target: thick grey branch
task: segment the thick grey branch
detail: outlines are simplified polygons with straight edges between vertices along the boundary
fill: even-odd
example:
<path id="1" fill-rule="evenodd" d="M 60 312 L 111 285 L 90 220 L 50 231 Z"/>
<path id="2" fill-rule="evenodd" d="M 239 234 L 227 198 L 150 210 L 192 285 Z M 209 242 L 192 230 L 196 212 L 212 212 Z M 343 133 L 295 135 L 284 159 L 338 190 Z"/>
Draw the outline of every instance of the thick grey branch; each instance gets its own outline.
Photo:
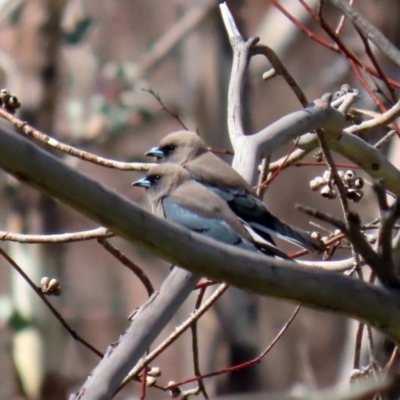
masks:
<path id="1" fill-rule="evenodd" d="M 198 275 L 176 267 L 163 283 L 159 291 L 155 292 L 140 308 L 134 316 L 131 325 L 121 338 L 117 344 L 110 345 L 104 357 L 89 377 L 85 384 L 73 399 L 91 399 L 95 400 L 111 398 L 121 382 L 134 366 L 178 309 L 190 294 L 200 279 Z"/>
<path id="2" fill-rule="evenodd" d="M 321 128 L 325 130 L 328 142 L 333 137 L 338 138 L 346 124 L 346 119 L 344 115 L 335 109 L 331 107 L 327 100 L 317 99 L 310 106 L 302 110 L 295 112 L 283 117 L 277 121 L 256 134 L 252 138 L 260 148 L 261 154 L 271 154 L 290 141 L 303 134 Z"/>
<path id="3" fill-rule="evenodd" d="M 240 145 L 238 150 L 235 154 L 233 167 L 239 171 L 245 179 L 254 184 L 256 179 L 257 167 L 262 157 L 273 154 L 277 150 L 290 141 L 308 132 L 321 128 L 325 130 L 328 146 L 333 141 L 336 143 L 346 123 L 345 115 L 331 107 L 325 100 L 319 99 L 307 108 L 295 112 L 283 117 L 256 134 L 240 138 Z M 312 134 L 308 134 L 301 147 L 306 149 L 318 147 L 318 140 L 316 135 Z"/>
<path id="4" fill-rule="evenodd" d="M 228 92 L 228 128 L 231 141 L 235 151 L 236 152 L 240 145 L 240 139 L 245 135 L 243 123 L 243 111 L 242 107 L 243 101 L 243 93 L 245 78 L 252 48 L 255 46 L 259 39 L 257 38 L 251 38 L 245 42 L 241 36 L 235 36 L 230 39 L 234 55 L 233 58 L 231 74 Z"/>
<path id="5" fill-rule="evenodd" d="M 305 133 L 322 128 L 329 134 L 339 135 L 347 123 L 344 114 L 332 108 L 327 100 L 319 99 L 304 109 L 284 117 L 256 134 L 247 136 L 244 129 L 242 117 L 243 91 L 245 76 L 250 59 L 253 55 L 262 54 L 271 56 L 266 46 L 256 46 L 259 38 L 252 38 L 246 41 L 241 37 L 233 18 L 226 4 L 219 5 L 231 43 L 233 52 L 233 59 L 228 96 L 228 129 L 235 155 L 233 162 L 233 166 L 250 184 L 255 185 L 257 181 L 257 168 L 262 158 L 268 156 L 288 142 Z M 286 77 L 294 86 L 293 78 L 286 71 Z M 274 66 L 280 65 L 275 58 Z M 305 95 L 300 95 L 303 101 Z M 285 73 L 281 68 L 281 73 Z"/>
<path id="6" fill-rule="evenodd" d="M 392 164 L 388 160 L 380 151 L 360 138 L 344 131 L 339 140 L 331 140 L 328 144 L 331 149 L 337 153 L 342 155 L 360 167 L 371 176 L 376 179 L 383 178 L 386 188 L 397 196 L 400 196 L 400 185 L 397 183 L 400 182 L 400 171 Z M 315 134 L 306 134 L 300 140 L 298 146 L 302 149 L 310 151 L 318 147 L 319 143 Z"/>
<path id="7" fill-rule="evenodd" d="M 152 253 L 170 262 L 181 266 L 193 272 L 230 283 L 241 288 L 266 296 L 272 296 L 300 302 L 305 305 L 325 310 L 333 311 L 362 320 L 376 327 L 400 342 L 400 296 L 395 293 L 327 271 L 311 268 L 304 268 L 287 261 L 271 259 L 265 256 L 239 250 L 193 233 L 171 223 L 157 218 L 129 201 L 108 190 L 97 182 L 69 168 L 56 158 L 22 138 L 10 133 L 0 130 L 0 167 L 22 180 L 71 206 L 112 231 Z M 133 365 L 139 360 L 131 360 Z"/>

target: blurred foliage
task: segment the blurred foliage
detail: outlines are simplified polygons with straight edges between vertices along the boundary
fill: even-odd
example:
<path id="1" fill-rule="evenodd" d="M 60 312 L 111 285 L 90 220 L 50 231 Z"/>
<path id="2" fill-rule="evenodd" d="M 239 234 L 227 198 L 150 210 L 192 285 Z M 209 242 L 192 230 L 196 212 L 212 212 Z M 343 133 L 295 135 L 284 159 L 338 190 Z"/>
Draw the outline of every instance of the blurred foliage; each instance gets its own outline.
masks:
<path id="1" fill-rule="evenodd" d="M 15 332 L 19 332 L 23 330 L 33 326 L 33 323 L 22 315 L 21 313 L 14 309 L 8 320 L 8 326 Z"/>
<path id="2" fill-rule="evenodd" d="M 69 31 L 65 31 L 64 34 L 63 40 L 66 45 L 71 45 L 71 46 L 80 44 L 84 40 L 85 36 L 89 30 L 92 25 L 94 21 L 91 17 L 85 17 L 76 21 L 74 29 Z"/>

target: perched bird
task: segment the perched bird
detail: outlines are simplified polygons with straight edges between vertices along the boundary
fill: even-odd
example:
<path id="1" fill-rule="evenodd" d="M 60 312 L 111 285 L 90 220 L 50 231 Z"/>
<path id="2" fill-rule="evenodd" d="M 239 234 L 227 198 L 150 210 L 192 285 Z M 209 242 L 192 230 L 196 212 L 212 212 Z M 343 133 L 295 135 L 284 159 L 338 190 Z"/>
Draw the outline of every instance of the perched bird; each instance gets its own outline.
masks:
<path id="1" fill-rule="evenodd" d="M 267 255 L 288 259 L 287 255 L 270 243 L 255 243 L 243 224 L 230 209 L 225 201 L 202 185 L 192 179 L 188 171 L 176 164 L 167 163 L 154 166 L 148 171 L 147 176 L 131 184 L 135 186 L 140 186 L 146 188 L 148 197 L 151 204 L 153 213 L 158 216 L 176 223 L 190 230 L 204 235 L 219 241 L 244 249 L 255 251 L 259 250 Z"/>
<path id="2" fill-rule="evenodd" d="M 269 212 L 265 205 L 259 198 L 251 187 L 238 172 L 234 170 L 231 166 L 209 151 L 204 143 L 195 133 L 186 131 L 179 131 L 167 135 L 157 146 L 150 149 L 145 155 L 155 157 L 160 163 L 167 162 L 175 163 L 184 167 L 195 181 L 200 183 L 226 201 L 233 212 L 250 227 L 249 231 L 255 240 L 264 240 L 273 244 L 272 235 L 308 250 L 314 252 L 321 247 L 321 243 L 311 238 L 308 234 L 288 225 Z"/>

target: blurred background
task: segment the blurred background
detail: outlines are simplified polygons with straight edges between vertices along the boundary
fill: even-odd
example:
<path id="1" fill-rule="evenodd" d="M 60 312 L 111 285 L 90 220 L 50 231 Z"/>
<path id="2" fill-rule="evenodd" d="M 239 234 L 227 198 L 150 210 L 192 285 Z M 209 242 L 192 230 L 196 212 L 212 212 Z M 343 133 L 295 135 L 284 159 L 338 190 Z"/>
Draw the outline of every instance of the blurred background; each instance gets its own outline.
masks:
<path id="1" fill-rule="evenodd" d="M 173 113 L 177 113 L 190 130 L 196 130 L 212 148 L 231 150 L 226 123 L 227 95 L 232 55 L 216 0 L 28 0 L 1 0 L 0 5 L 0 80 L 23 104 L 17 116 L 58 140 L 104 157 L 122 161 L 148 161 L 142 154 L 170 132 L 181 129 L 177 120 L 161 109 L 155 97 L 142 89 L 153 90 Z M 0 399 L 64 399 L 79 387 L 100 359 L 67 334 L 23 279 L 0 257 Z M 94 241 L 69 244 L 24 244 L 5 242 L 1 244 L 38 286 L 43 276 L 56 277 L 62 286 L 62 296 L 50 300 L 72 328 L 103 353 L 127 327 L 129 314 L 147 299 L 146 291 L 134 275 Z M 206 387 L 212 397 L 228 393 L 257 391 L 302 393 L 348 380 L 353 366 L 355 324 L 335 315 L 303 309 L 293 324 L 261 364 L 248 370 L 207 380 Z M 275 51 L 311 101 L 328 92 L 336 92 L 344 82 L 361 91 L 360 108 L 377 108 L 354 76 L 347 60 L 310 39 L 300 31 L 267 0 L 232 0 L 227 2 L 244 37 L 260 36 L 262 42 Z M 295 305 L 272 299 L 248 297 L 247 304 L 237 304 L 229 293 L 198 323 L 201 373 L 208 373 L 255 357 L 269 344 L 293 312 Z M 94 224 L 74 211 L 1 173 L 0 178 L 1 195 L 0 230 L 21 233 L 63 233 L 95 228 Z M 245 115 L 247 133 L 254 133 L 281 117 L 302 107 L 281 77 L 265 82 L 260 77 L 271 67 L 263 57 L 252 59 L 246 84 Z M 309 189 L 309 180 L 325 171 L 320 167 L 292 167 L 280 173 L 267 190 L 265 200 L 271 211 L 286 221 L 306 230 L 315 230 L 306 217 L 295 210 L 294 203 L 301 203 L 340 215 L 339 202 L 325 200 Z M 56 156 L 120 194 L 147 208 L 143 191 L 129 184 L 144 174 L 103 168 L 57 152 Z M 169 380 L 179 381 L 193 376 L 190 333 L 186 333 L 151 365 L 161 366 L 162 376 L 157 383 L 165 386 Z M 356 7 L 396 45 L 400 42 L 400 3 L 389 0 L 355 2 Z M 114 237 L 111 242 L 142 268 L 157 288 L 169 272 L 169 266 L 120 239 Z M 329 40 L 302 5 L 297 0 L 281 0 L 281 4 L 299 21 L 324 38 Z M 366 58 L 363 44 L 349 23 L 344 23 L 341 39 L 362 59 Z M 376 210 L 373 197 L 367 189 L 363 201 L 356 208 L 366 220 L 371 220 Z M 193 309 L 194 295 L 155 343 L 166 337 Z M 131 383 L 115 397 L 121 399 L 138 399 L 140 383 Z M 376 53 L 386 75 L 399 79 L 399 69 Z M 324 16 L 335 27 L 341 15 L 327 3 Z M 148 390 L 147 398 L 161 399 L 169 396 L 165 392 L 153 388 Z M 385 149 L 395 164 L 400 164 L 394 143 Z M 385 349 L 378 337 L 376 357 L 386 357 Z M 273 155 L 274 160 L 287 153 L 292 144 Z M 316 11 L 319 1 L 308 0 L 307 4 Z M 344 250 L 334 256 L 339 259 L 349 255 Z M 376 141 L 382 131 L 367 140 Z M 282 246 L 290 253 L 297 249 Z M 236 320 L 233 335 L 231 321 Z"/>

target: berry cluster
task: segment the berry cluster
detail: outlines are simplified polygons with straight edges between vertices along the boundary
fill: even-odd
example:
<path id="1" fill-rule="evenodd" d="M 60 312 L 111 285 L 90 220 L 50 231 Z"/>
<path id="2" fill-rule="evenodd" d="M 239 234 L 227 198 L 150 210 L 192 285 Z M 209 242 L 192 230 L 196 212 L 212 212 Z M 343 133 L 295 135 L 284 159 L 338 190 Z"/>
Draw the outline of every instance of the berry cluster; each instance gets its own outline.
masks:
<path id="1" fill-rule="evenodd" d="M 354 202 L 359 202 L 362 198 L 364 194 L 362 190 L 364 183 L 363 178 L 357 176 L 353 170 L 347 170 L 346 172 L 342 171 L 338 171 L 338 174 L 341 179 L 346 190 L 346 194 L 348 199 Z M 320 176 L 315 177 L 310 183 L 311 190 L 315 191 L 319 190 L 322 197 L 329 199 L 333 199 L 337 197 L 337 191 L 335 188 L 335 183 L 331 171 L 327 170 Z"/>

